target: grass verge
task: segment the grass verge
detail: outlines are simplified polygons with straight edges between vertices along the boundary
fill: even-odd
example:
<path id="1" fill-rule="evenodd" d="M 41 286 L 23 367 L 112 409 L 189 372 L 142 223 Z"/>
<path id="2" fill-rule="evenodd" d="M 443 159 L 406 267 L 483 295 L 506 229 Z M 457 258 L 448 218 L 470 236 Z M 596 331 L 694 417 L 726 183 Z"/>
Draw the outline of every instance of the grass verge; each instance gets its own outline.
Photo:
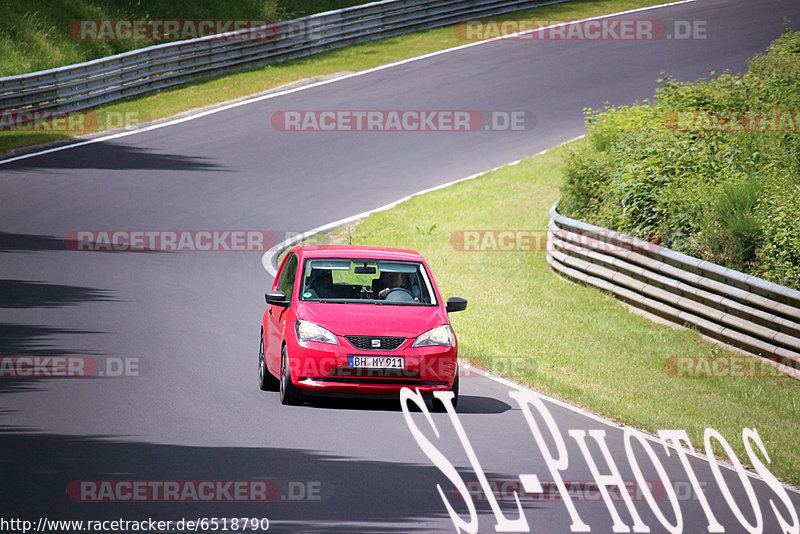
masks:
<path id="1" fill-rule="evenodd" d="M 98 129 L 104 130 L 102 117 L 128 117 L 137 122 L 156 120 L 194 109 L 227 101 L 258 93 L 293 82 L 341 72 L 365 70 L 396 61 L 468 43 L 451 26 L 362 44 L 305 58 L 240 72 L 235 74 L 209 78 L 177 88 L 117 102 L 94 110 L 101 119 Z M 576 1 L 530 9 L 507 15 L 501 18 L 524 18 L 540 20 L 574 20 L 665 3 L 659 0 L 578 0 Z M 0 152 L 28 146 L 65 140 L 85 132 L 56 131 L 0 130 Z"/>
<path id="2" fill-rule="evenodd" d="M 566 145 L 445 189 L 417 196 L 389 210 L 372 214 L 355 227 L 352 243 L 416 249 L 429 261 L 444 297 L 457 295 L 469 299 L 468 311 L 451 317 L 460 341 L 460 357 L 533 388 L 619 422 L 653 433 L 660 429 L 686 429 L 696 449 L 703 449 L 703 432 L 708 426 L 718 430 L 730 443 L 745 465 L 748 458 L 741 441 L 742 428 L 757 428 L 771 458 L 770 470 L 784 482 L 800 485 L 800 459 L 795 450 L 800 438 L 800 427 L 795 424 L 800 398 L 800 382 L 783 376 L 763 377 L 690 378 L 676 376 L 675 361 L 681 357 L 694 357 L 729 365 L 730 356 L 750 360 L 706 341 L 698 333 L 658 324 L 628 311 L 622 303 L 602 291 L 572 283 L 554 274 L 545 262 L 545 252 L 466 252 L 453 245 L 453 236 L 464 230 L 521 230 L 544 236 L 550 206 L 558 197 L 563 175 L 563 154 L 573 146 Z M 347 242 L 347 230 L 338 229 L 327 235 L 314 238 L 317 243 Z"/>
<path id="3" fill-rule="evenodd" d="M 0 20 L 0 48 L 4 53 L 0 55 L 0 76 L 7 76 L 68 65 L 95 59 L 169 41 L 173 39 L 161 24 L 133 39 L 114 39 L 102 31 L 96 32 L 108 38 L 101 39 L 81 38 L 79 21 L 113 21 L 117 20 L 158 21 L 253 21 L 252 25 L 258 25 L 258 21 L 280 21 L 344 7 L 361 4 L 365 0 L 240 0 L 233 2 L 221 2 L 217 0 L 172 0 L 168 2 L 145 2 L 125 0 L 27 0 L 23 2 L 2 2 L 3 16 Z M 156 32 L 163 37 L 158 40 L 148 40 Z M 201 35 L 211 34 L 214 29 L 201 29 Z"/>

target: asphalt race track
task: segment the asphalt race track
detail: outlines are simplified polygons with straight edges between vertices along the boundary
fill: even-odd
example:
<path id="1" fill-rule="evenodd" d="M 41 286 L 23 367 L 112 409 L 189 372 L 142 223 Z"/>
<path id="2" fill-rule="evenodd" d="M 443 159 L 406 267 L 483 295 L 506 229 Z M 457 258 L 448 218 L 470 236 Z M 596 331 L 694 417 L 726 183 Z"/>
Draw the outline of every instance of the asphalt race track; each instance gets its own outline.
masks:
<path id="1" fill-rule="evenodd" d="M 785 18 L 800 23 L 800 3 L 795 0 L 703 0 L 620 16 L 624 18 L 704 22 L 705 38 L 653 40 L 557 41 L 503 40 L 464 48 L 250 103 L 173 125 L 0 164 L 0 356 L 86 357 L 103 377 L 0 379 L 0 512 L 1 518 L 111 520 L 128 519 L 268 518 L 270 532 L 446 532 L 455 529 L 436 485 L 466 522 L 470 514 L 453 483 L 415 441 L 397 401 L 328 400 L 301 407 L 281 407 L 277 393 L 261 392 L 256 385 L 258 330 L 269 279 L 260 262 L 262 252 L 80 252 L 68 250 L 70 232 L 111 230 L 261 230 L 283 237 L 386 204 L 411 193 L 513 161 L 584 133 L 581 108 L 609 102 L 621 104 L 652 96 L 662 70 L 686 80 L 729 69 L 739 71 L 783 31 Z M 458 419 L 488 480 L 501 481 L 498 509 L 511 521 L 519 517 L 510 489 L 521 489 L 520 475 L 536 474 L 544 489 L 540 495 L 521 494 L 526 523 L 516 530 L 547 533 L 569 532 L 572 520 L 523 413 L 509 385 L 472 373 L 463 378 Z M 271 126 L 271 114 L 283 110 L 353 110 L 525 111 L 536 117 L 535 127 L 517 131 L 423 132 L 281 132 Z M 593 532 L 611 532 L 613 519 L 592 482 L 595 478 L 569 430 L 605 430 L 609 449 L 624 482 L 635 480 L 621 429 L 548 401 L 548 407 L 567 446 L 568 466 L 561 474 L 574 491 L 576 512 Z M 724 532 L 742 532 L 761 515 L 764 533 L 780 532 L 776 512 L 790 522 L 786 504 L 762 479 L 740 478 L 726 466 L 720 472 L 733 495 L 732 509 L 706 460 L 692 457 L 691 463 Z M 182 481 L 219 481 L 252 489 L 255 502 L 233 502 L 235 490 L 217 492 L 210 502 L 189 496 L 152 503 L 118 493 L 103 499 L 100 483 L 81 486 L 81 481 Z M 432 414 L 438 437 L 421 412 L 414 412 L 411 420 L 458 472 L 468 488 L 479 489 L 479 478 L 448 414 Z M 685 532 L 706 532 L 706 517 L 677 455 L 650 441 L 677 491 Z M 493 532 L 497 520 L 484 493 L 476 492 L 480 532 Z M 632 503 L 652 532 L 666 531 L 640 493 Z M 647 481 L 660 480 L 641 444 L 633 445 Z M 609 472 L 596 441 L 586 441 L 603 474 Z M 614 498 L 623 524 L 634 525 L 623 499 Z M 667 521 L 675 522 L 668 499 L 654 490 Z M 745 491 L 751 483 L 758 498 L 755 509 Z M 800 493 L 789 492 L 794 510 L 800 509 Z M 546 429 L 547 448 L 556 446 Z M 538 414 L 538 428 L 548 429 Z"/>

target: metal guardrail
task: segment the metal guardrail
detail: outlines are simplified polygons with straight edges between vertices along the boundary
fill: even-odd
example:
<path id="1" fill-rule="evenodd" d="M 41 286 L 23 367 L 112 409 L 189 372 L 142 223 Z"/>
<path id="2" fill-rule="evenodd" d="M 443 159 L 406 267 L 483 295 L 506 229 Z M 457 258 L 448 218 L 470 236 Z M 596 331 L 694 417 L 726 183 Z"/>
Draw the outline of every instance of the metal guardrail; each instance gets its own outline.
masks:
<path id="1" fill-rule="evenodd" d="M 557 202 L 550 210 L 547 262 L 556 271 L 568 277 L 610 292 L 630 304 L 674 323 L 690 325 L 706 335 L 759 357 L 796 379 L 800 379 L 800 292 L 616 232 L 566 217 L 556 211 Z"/>
<path id="2" fill-rule="evenodd" d="M 0 78 L 0 110 L 10 111 L 79 110 L 170 87 L 208 76 L 299 58 L 354 44 L 447 25 L 473 18 L 497 15 L 537 6 L 564 2 L 569 0 L 386 0 L 313 15 L 258 28 L 254 28 L 188 40 L 161 44 L 83 63 L 26 74 Z"/>

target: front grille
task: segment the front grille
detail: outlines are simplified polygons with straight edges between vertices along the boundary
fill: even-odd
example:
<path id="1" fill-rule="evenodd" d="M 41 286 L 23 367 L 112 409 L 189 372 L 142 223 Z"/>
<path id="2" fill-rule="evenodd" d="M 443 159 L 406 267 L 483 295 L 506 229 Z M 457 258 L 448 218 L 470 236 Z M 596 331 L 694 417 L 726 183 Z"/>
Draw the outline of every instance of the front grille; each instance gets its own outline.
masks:
<path id="1" fill-rule="evenodd" d="M 362 350 L 394 350 L 401 346 L 406 339 L 402 337 L 370 336 L 346 336 L 346 339 L 356 348 Z"/>

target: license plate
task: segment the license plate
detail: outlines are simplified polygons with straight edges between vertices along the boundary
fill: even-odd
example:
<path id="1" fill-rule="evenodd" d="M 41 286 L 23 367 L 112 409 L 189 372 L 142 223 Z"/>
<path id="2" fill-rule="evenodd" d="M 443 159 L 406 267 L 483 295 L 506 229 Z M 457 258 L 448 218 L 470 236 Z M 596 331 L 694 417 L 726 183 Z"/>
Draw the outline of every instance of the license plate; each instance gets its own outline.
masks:
<path id="1" fill-rule="evenodd" d="M 348 355 L 348 366 L 352 368 L 370 368 L 393 369 L 404 369 L 404 357 L 398 356 L 368 356 Z"/>

